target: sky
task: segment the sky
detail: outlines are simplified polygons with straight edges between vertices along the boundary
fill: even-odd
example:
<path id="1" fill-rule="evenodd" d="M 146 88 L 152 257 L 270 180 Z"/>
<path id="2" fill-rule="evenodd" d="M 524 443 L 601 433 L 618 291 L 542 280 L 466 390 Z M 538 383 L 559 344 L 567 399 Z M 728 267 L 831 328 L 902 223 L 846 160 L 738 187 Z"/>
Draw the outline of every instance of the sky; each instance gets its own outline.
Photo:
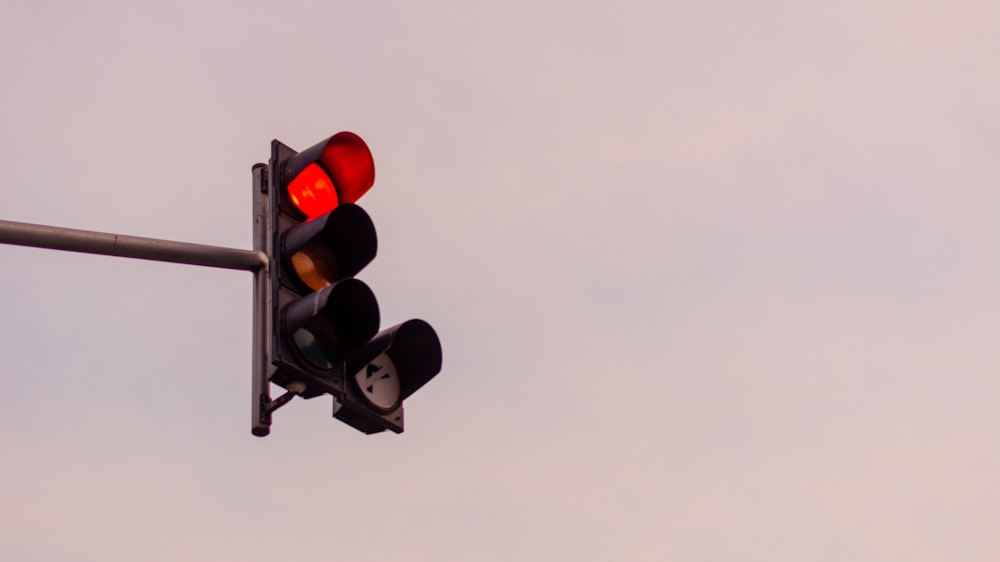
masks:
<path id="1" fill-rule="evenodd" d="M 880 562 L 992 561 L 1000 558 L 1000 345 L 1000 247 L 995 218 L 1000 212 L 1000 4 L 990 0 L 703 1 L 361 2 L 177 0 L 169 2 L 5 0 L 0 5 L 0 219 L 248 249 L 251 245 L 251 165 L 267 161 L 272 138 L 301 150 L 340 130 L 364 137 L 376 158 L 376 186 L 360 200 L 379 230 L 379 256 L 359 274 L 379 299 L 384 327 L 415 317 L 431 322 L 443 342 L 442 373 L 406 401 L 406 432 L 366 436 L 332 418 L 329 397 L 293 401 L 276 413 L 270 437 L 250 435 L 251 275 L 243 272 L 0 245 L 0 382 L 0 559 L 27 562 L 354 560 L 468 561 L 553 560 Z"/>

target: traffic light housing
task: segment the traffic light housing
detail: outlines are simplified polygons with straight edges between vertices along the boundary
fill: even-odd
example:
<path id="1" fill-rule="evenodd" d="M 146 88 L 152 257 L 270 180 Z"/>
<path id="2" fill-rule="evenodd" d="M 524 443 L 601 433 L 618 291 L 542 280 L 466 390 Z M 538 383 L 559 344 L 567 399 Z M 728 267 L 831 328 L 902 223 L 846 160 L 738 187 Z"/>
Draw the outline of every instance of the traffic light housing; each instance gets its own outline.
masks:
<path id="1" fill-rule="evenodd" d="M 367 433 L 374 433 L 387 428 L 399 432 L 403 429 L 403 400 L 420 388 L 440 371 L 442 360 L 441 348 L 436 334 L 429 324 L 422 320 L 413 319 L 394 326 L 381 332 L 351 355 L 346 361 L 344 395 L 334 403 L 334 416 L 354 427 Z"/>
<path id="2" fill-rule="evenodd" d="M 423 320 L 410 320 L 379 333 L 380 315 L 375 295 L 365 283 L 354 278 L 377 254 L 377 236 L 370 216 L 354 203 L 375 184 L 374 162 L 367 144 L 354 133 L 341 132 L 299 153 L 277 140 L 273 141 L 267 181 L 266 251 L 269 263 L 269 295 L 266 350 L 267 380 L 288 390 L 287 395 L 272 402 L 264 389 L 261 394 L 254 434 L 267 435 L 271 413 L 295 395 L 310 399 L 327 393 L 334 397 L 334 417 L 368 434 L 388 430 L 403 432 L 403 400 L 440 372 L 442 357 L 440 343 L 434 330 Z"/>

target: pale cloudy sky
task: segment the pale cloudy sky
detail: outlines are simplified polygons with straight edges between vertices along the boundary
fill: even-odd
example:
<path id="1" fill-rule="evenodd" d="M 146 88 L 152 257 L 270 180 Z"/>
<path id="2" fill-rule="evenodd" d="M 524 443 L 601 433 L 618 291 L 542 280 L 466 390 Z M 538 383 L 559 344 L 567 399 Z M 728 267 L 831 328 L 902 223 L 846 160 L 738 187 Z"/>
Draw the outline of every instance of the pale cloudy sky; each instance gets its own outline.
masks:
<path id="1" fill-rule="evenodd" d="M 444 371 L 407 403 L 407 433 L 367 437 L 331 418 L 329 398 L 294 402 L 277 413 L 271 437 L 249 434 L 251 278 L 247 273 L 2 246 L 0 346 L 4 404 L 0 412 L 0 559 L 22 561 L 519 560 L 739 562 L 990 561 L 1000 559 L 1000 245 L 995 218 L 1000 214 L 1000 5 L 991 0 L 610 2 L 63 2 L 6 0 L 0 4 L 0 218 L 243 248 L 251 245 L 251 164 L 267 160 L 272 137 L 301 149 L 341 129 L 357 132 L 372 146 L 378 171 L 375 188 L 361 200 L 380 233 L 379 257 L 359 275 L 378 295 L 385 326 L 415 316 L 432 322 L 444 342 Z"/>

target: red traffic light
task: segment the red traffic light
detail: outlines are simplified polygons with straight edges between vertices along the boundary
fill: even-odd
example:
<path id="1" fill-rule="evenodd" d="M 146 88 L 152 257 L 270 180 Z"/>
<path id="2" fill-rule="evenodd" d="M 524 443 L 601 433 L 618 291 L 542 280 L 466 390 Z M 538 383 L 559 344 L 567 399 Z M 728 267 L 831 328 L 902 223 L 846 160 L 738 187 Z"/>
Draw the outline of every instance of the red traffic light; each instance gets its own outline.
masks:
<path id="1" fill-rule="evenodd" d="M 288 184 L 287 191 L 290 199 L 294 206 L 307 216 L 310 220 L 319 217 L 337 207 L 339 203 L 339 198 L 329 176 L 316 163 L 309 165 Z"/>
<path id="2" fill-rule="evenodd" d="M 291 157 L 288 161 L 282 175 L 282 182 L 293 205 L 310 220 L 328 213 L 340 204 L 355 202 L 374 185 L 375 173 L 373 157 L 367 144 L 356 134 L 349 132 L 341 132 Z"/>

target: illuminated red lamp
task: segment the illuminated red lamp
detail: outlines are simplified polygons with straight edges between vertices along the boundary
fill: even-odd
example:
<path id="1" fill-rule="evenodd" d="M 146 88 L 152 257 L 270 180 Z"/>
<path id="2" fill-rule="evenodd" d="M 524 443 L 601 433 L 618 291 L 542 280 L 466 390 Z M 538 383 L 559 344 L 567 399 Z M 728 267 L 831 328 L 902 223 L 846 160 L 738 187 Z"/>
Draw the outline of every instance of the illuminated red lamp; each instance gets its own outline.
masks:
<path id="1" fill-rule="evenodd" d="M 288 184 L 287 191 L 289 197 L 294 206 L 304 213 L 310 220 L 326 213 L 337 207 L 340 202 L 331 178 L 319 165 L 312 163 L 305 168 Z"/>
<path id="2" fill-rule="evenodd" d="M 341 132 L 289 158 L 282 173 L 282 182 L 293 205 L 311 220 L 330 212 L 340 204 L 355 202 L 373 186 L 375 177 L 374 162 L 370 149 L 358 135 L 350 132 Z"/>

